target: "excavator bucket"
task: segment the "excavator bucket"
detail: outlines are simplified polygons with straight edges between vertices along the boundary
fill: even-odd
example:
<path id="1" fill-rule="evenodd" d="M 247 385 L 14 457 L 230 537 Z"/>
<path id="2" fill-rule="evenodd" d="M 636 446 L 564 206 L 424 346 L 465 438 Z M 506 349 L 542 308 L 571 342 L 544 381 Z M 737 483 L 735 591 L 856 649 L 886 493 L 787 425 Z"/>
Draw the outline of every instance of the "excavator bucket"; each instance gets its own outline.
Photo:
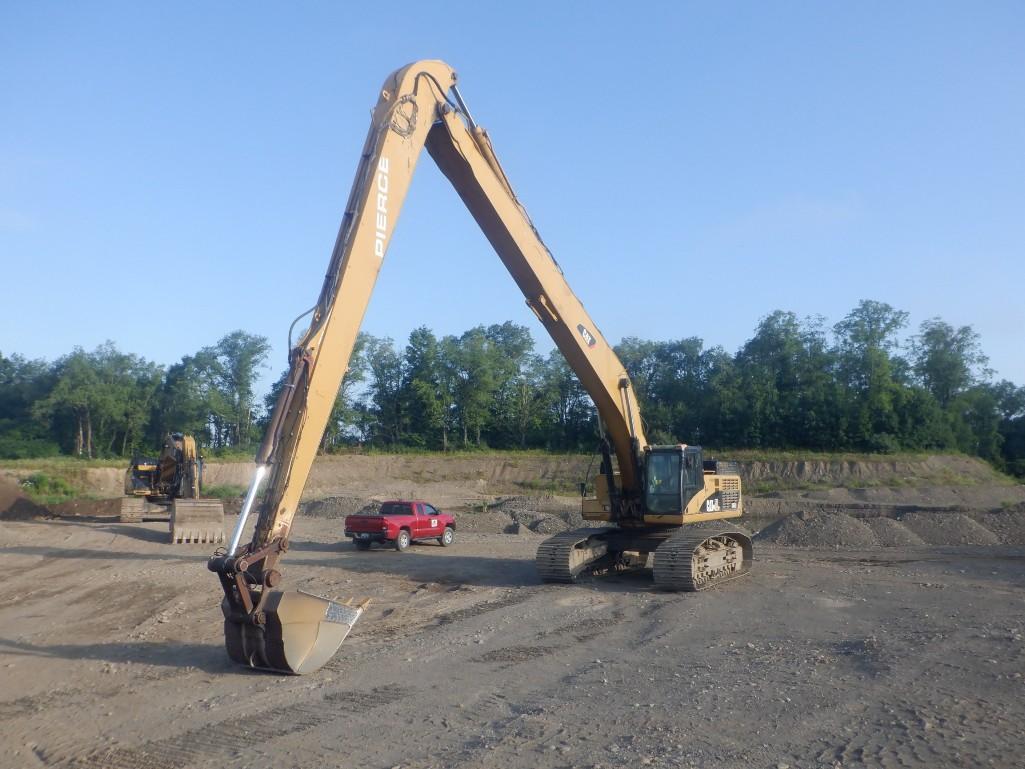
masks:
<path id="1" fill-rule="evenodd" d="M 170 538 L 172 543 L 222 543 L 225 539 L 223 506 L 220 500 L 177 499 L 172 502 L 170 521 Z"/>
<path id="2" fill-rule="evenodd" d="M 342 604 L 299 591 L 293 592 L 271 591 L 264 605 L 265 624 L 261 625 L 233 619 L 226 600 L 221 606 L 225 616 L 225 637 L 228 654 L 235 662 L 252 667 L 297 675 L 315 672 L 332 658 L 369 603 L 369 599 L 357 605 Z"/>

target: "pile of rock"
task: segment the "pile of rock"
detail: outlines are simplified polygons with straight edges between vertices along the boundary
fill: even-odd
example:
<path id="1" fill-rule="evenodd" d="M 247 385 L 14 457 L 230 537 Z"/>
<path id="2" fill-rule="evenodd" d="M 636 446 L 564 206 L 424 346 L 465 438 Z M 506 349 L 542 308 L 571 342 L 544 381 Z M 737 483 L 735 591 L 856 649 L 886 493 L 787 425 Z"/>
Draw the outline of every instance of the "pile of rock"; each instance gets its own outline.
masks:
<path id="1" fill-rule="evenodd" d="M 802 512 L 790 516 L 779 521 L 760 532 L 757 538 L 778 545 L 802 547 L 831 547 L 845 549 L 866 549 L 878 546 L 878 541 L 872 529 L 863 522 L 847 515 L 835 513 L 811 515 Z"/>
<path id="2" fill-rule="evenodd" d="M 879 547 L 1025 545 L 1025 512 L 1009 511 L 986 513 L 930 512 L 908 512 L 898 517 L 858 517 L 841 513 L 798 512 L 774 523 L 757 534 L 758 540 L 777 545 L 816 548 L 855 549 L 871 549 Z"/>
<path id="3" fill-rule="evenodd" d="M 299 509 L 299 515 L 330 519 L 340 519 L 352 514 L 376 514 L 380 509 L 380 502 L 365 498 L 357 497 L 330 497 L 301 503 Z"/>

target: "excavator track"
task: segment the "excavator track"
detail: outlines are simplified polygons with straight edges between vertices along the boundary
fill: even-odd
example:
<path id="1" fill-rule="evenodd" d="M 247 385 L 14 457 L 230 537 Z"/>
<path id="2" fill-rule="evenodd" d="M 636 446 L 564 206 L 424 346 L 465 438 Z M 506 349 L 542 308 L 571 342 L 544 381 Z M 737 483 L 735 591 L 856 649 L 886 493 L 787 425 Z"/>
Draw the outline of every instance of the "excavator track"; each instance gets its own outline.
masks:
<path id="1" fill-rule="evenodd" d="M 753 560 L 753 553 L 751 535 L 740 527 L 731 526 L 727 528 L 714 526 L 692 524 L 684 527 L 665 540 L 655 551 L 654 568 L 654 580 L 656 587 L 664 590 L 692 592 L 710 588 L 745 575 L 750 571 Z"/>
<path id="2" fill-rule="evenodd" d="M 608 546 L 601 535 L 606 535 L 610 530 L 606 528 L 581 528 L 560 533 L 544 541 L 538 548 L 535 561 L 539 575 L 544 582 L 571 583 L 592 564 L 607 554 Z"/>
<path id="3" fill-rule="evenodd" d="M 147 509 L 147 500 L 143 497 L 125 497 L 121 499 L 121 504 L 119 518 L 119 522 L 124 523 L 141 523 L 144 515 Z"/>

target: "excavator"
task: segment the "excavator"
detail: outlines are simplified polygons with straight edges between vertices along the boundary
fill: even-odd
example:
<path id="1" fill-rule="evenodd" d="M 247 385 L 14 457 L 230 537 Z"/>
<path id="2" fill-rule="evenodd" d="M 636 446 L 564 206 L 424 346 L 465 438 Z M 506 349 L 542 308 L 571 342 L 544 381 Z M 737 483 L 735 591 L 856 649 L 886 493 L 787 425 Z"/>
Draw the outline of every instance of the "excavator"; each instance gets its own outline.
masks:
<path id="1" fill-rule="evenodd" d="M 119 520 L 123 523 L 138 523 L 144 520 L 163 520 L 169 523 L 170 543 L 220 543 L 224 541 L 223 503 L 216 499 L 201 499 L 203 459 L 193 436 L 176 432 L 166 435 L 158 458 L 134 455 L 126 474 Z"/>
<path id="2" fill-rule="evenodd" d="M 662 589 L 691 591 L 708 588 L 748 573 L 753 559 L 750 534 L 727 520 L 743 515 L 741 484 L 736 464 L 704 459 L 700 446 L 647 444 L 637 399 L 625 368 L 573 292 L 505 175 L 486 131 L 476 123 L 458 89 L 454 70 L 442 61 L 424 59 L 391 73 L 380 92 L 321 292 L 304 335 L 290 348 L 287 380 L 276 403 L 256 459 L 256 469 L 230 542 L 207 563 L 222 585 L 225 640 L 229 657 L 244 665 L 289 674 L 313 673 L 333 656 L 367 606 L 368 601 L 340 603 L 301 592 L 280 591 L 279 562 L 287 550 L 298 505 L 421 151 L 426 149 L 474 217 L 537 316 L 593 400 L 603 426 L 602 461 L 593 496 L 582 495 L 582 516 L 595 526 L 562 533 L 541 543 L 536 558 L 538 573 L 545 582 L 572 582 L 585 573 L 652 562 L 654 581 Z M 267 481 L 250 542 L 240 543 L 263 480 Z"/>

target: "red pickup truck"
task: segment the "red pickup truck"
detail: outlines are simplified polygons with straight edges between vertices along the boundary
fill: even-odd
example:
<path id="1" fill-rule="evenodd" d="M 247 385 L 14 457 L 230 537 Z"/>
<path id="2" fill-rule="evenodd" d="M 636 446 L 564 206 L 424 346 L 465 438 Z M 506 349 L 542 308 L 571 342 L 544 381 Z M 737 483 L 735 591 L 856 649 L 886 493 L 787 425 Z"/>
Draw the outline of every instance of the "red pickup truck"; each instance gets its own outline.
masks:
<path id="1" fill-rule="evenodd" d="M 349 515 L 344 520 L 345 537 L 351 537 L 357 549 L 366 550 L 375 542 L 380 544 L 391 543 L 399 552 L 407 549 L 412 542 L 435 539 L 443 546 L 449 546 L 454 542 L 455 519 L 423 501 L 396 500 L 383 502 L 377 515 Z"/>

